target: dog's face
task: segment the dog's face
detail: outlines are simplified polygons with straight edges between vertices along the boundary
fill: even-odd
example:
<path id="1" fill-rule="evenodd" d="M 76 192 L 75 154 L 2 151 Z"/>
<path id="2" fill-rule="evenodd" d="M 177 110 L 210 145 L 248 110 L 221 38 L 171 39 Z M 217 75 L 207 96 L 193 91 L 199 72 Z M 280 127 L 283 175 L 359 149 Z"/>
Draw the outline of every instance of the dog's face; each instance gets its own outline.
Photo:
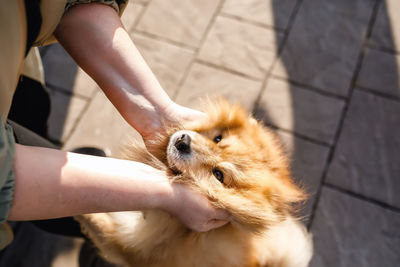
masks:
<path id="1" fill-rule="evenodd" d="M 171 131 L 164 153 L 166 163 L 175 175 L 177 181 L 193 185 L 209 196 L 216 206 L 226 209 L 230 212 L 239 224 L 252 230 L 257 231 L 279 221 L 290 212 L 291 203 L 304 199 L 305 195 L 292 181 L 287 161 L 276 137 L 267 129 L 252 118 L 240 106 L 231 106 L 222 100 L 219 103 L 208 108 L 208 120 L 198 123 L 184 126 L 183 129 Z"/>

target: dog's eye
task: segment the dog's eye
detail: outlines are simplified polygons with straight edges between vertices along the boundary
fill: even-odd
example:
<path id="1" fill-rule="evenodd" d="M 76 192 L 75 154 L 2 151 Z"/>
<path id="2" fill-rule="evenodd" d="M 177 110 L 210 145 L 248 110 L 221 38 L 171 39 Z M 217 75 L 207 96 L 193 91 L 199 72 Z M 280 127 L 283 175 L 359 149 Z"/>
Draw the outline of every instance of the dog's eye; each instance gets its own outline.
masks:
<path id="1" fill-rule="evenodd" d="M 221 171 L 217 168 L 213 168 L 212 171 L 213 175 L 217 178 L 218 182 L 219 180 L 222 184 L 224 181 L 224 176 L 222 172 L 223 171 Z"/>
<path id="2" fill-rule="evenodd" d="M 215 136 L 213 140 L 215 143 L 219 143 L 222 139 L 222 135 L 218 135 L 216 136 Z"/>

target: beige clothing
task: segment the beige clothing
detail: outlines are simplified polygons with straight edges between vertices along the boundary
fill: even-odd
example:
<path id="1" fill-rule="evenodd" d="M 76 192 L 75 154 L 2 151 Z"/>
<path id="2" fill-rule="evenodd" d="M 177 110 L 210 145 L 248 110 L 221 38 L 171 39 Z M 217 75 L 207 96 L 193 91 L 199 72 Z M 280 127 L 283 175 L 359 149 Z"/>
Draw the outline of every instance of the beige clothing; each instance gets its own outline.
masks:
<path id="1" fill-rule="evenodd" d="M 29 52 L 24 61 L 24 63 L 21 74 L 39 82 L 44 86 L 45 84 L 44 74 L 42 62 L 39 51 L 37 47 L 32 47 Z"/>
<path id="2" fill-rule="evenodd" d="M 18 79 L 23 67 L 24 55 L 26 39 L 26 21 L 25 16 L 24 1 L 18 0 L 7 1 L 5 0 L 0 0 L 2 3 L 0 11 L 0 20 L 1 26 L 0 31 L 3 38 L 7 35 L 7 40 L 0 42 L 0 51 L 8 51 L 0 55 L 0 117 L 5 121 L 11 105 L 12 96 L 18 82 Z M 53 34 L 65 10 L 79 4 L 94 2 L 100 2 L 110 6 L 116 10 L 121 15 L 127 4 L 127 0 L 40 0 L 40 8 L 42 16 L 42 24 L 39 34 L 34 43 L 35 47 L 49 44 L 56 41 Z M 27 76 L 43 81 L 41 70 L 35 70 L 34 63 L 39 66 L 39 57 L 37 57 L 37 51 L 31 51 L 29 56 L 34 62 L 27 63 L 29 65 L 25 67 L 24 72 Z"/>
<path id="3" fill-rule="evenodd" d="M 0 25 L 2 40 L 0 44 L 0 117 L 5 121 L 11 105 L 12 98 L 23 64 L 26 39 L 26 26 L 24 4 L 22 0 L 9 1 L 3 0 L 4 2 L 0 11 Z"/>
<path id="4" fill-rule="evenodd" d="M 32 78 L 40 81 L 44 83 L 43 71 L 36 68 L 40 65 L 40 58 L 37 50 L 32 49 L 24 64 L 27 36 L 27 26 L 25 10 L 25 5 L 23 0 L 11 0 L 13 1 L 0 0 L 0 33 L 1 37 L 0 48 L 0 250 L 12 241 L 12 233 L 9 226 L 5 222 L 13 200 L 14 184 L 13 157 L 14 159 L 14 140 L 12 130 L 6 123 L 6 119 L 11 105 L 13 95 L 17 85 L 19 77 L 22 72 Z M 55 41 L 53 34 L 63 14 L 66 7 L 66 0 L 40 0 L 40 7 L 42 18 L 42 23 L 38 36 L 33 45 L 43 45 Z M 94 0 L 90 1 L 80 0 L 68 0 L 68 8 L 80 3 L 97 2 L 101 2 L 111 6 L 121 14 L 123 9 L 126 4 L 127 0 Z"/>

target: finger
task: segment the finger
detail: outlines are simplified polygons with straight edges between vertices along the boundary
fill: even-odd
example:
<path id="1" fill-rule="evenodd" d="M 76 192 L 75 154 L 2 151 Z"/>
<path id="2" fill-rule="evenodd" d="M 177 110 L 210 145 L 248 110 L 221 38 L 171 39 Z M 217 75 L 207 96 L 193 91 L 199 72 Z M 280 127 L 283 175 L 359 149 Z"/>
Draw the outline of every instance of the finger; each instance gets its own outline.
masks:
<path id="1" fill-rule="evenodd" d="M 212 227 L 212 229 L 218 228 L 223 226 L 227 224 L 230 221 L 224 220 L 213 220 Z"/>
<path id="2" fill-rule="evenodd" d="M 214 219 L 218 220 L 231 221 L 232 219 L 232 215 L 227 211 L 223 209 L 216 209 L 216 211 L 214 215 L 213 216 Z"/>
<path id="3" fill-rule="evenodd" d="M 204 232 L 221 227 L 227 224 L 230 221 L 224 220 L 210 220 L 207 224 L 203 226 L 202 232 Z"/>

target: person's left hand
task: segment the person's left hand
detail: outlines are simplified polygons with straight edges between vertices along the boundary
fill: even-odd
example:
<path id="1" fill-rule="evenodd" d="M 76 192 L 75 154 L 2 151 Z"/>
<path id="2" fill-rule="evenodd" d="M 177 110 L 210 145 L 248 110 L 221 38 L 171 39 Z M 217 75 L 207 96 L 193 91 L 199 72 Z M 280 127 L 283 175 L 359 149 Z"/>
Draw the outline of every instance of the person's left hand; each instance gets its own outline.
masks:
<path id="1" fill-rule="evenodd" d="M 215 208 L 207 198 L 206 196 L 188 186 L 177 183 L 171 183 L 172 193 L 166 195 L 168 196 L 165 200 L 161 202 L 162 204 L 161 208 L 169 213 L 174 215 L 184 224 L 189 228 L 197 232 L 205 232 L 222 226 L 228 223 L 232 220 L 232 217 L 226 210 Z"/>

